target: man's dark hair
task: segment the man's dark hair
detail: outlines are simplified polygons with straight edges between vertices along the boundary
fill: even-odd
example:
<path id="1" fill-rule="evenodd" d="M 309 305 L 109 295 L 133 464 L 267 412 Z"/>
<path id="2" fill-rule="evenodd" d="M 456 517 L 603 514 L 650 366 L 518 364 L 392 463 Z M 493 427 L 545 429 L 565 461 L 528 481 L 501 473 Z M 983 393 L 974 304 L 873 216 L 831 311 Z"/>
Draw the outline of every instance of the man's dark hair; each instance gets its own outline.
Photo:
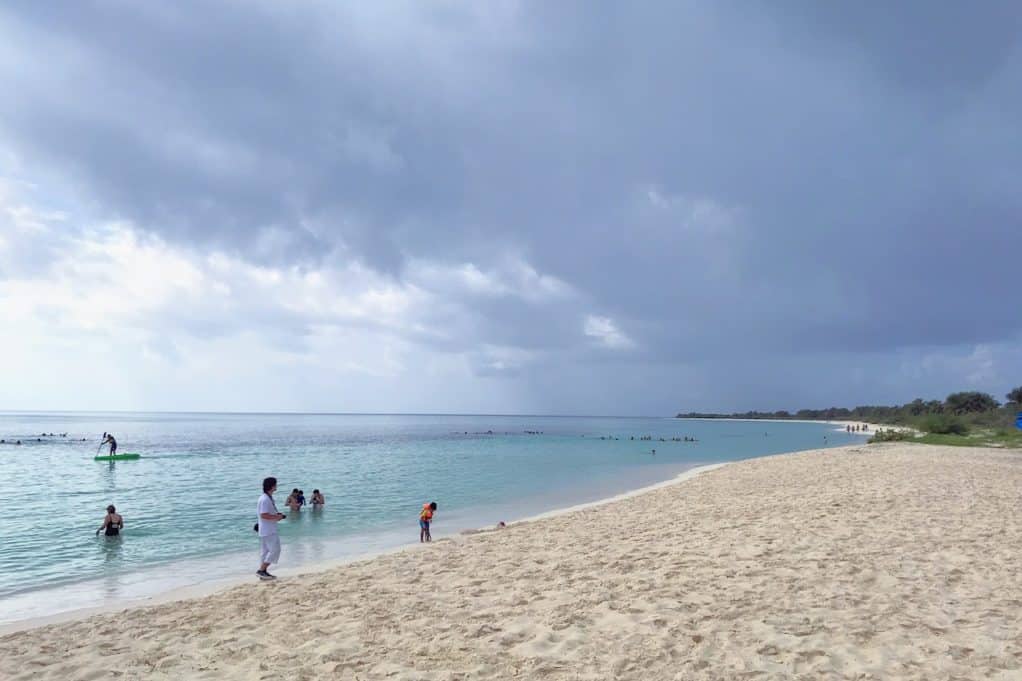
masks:
<path id="1" fill-rule="evenodd" d="M 263 493 L 269 493 L 277 484 L 277 479 L 274 477 L 268 477 L 263 480 Z"/>
<path id="2" fill-rule="evenodd" d="M 430 505 L 430 509 L 434 511 L 436 511 L 438 507 L 436 502 L 431 502 Z"/>

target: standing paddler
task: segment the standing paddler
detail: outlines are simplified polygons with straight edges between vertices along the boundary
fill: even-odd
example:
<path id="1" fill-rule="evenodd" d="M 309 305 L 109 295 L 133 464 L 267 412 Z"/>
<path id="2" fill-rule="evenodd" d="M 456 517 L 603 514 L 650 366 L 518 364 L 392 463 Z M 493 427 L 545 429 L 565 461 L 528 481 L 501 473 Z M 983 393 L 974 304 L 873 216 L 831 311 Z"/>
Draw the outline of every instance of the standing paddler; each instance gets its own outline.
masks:
<path id="1" fill-rule="evenodd" d="M 104 438 L 100 446 L 100 451 L 103 445 L 109 444 L 109 456 L 113 457 L 116 453 L 117 448 L 117 444 L 116 440 L 112 434 L 104 432 Z"/>

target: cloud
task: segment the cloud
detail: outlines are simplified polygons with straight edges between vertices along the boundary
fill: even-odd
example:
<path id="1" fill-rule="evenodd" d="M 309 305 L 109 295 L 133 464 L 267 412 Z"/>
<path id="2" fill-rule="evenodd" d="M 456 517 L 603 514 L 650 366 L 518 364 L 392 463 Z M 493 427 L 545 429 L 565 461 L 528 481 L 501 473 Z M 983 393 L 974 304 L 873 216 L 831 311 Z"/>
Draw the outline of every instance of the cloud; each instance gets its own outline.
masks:
<path id="1" fill-rule="evenodd" d="M 539 273 L 530 265 L 519 258 L 507 257 L 494 268 L 484 272 L 475 263 L 446 264 L 427 261 L 410 261 L 404 272 L 405 279 L 435 290 L 442 290 L 455 295 L 459 294 L 491 298 L 511 297 L 535 303 L 553 302 L 568 299 L 576 295 L 570 285 L 554 276 Z"/>
<path id="2" fill-rule="evenodd" d="M 647 186 L 642 193 L 654 215 L 660 215 L 667 219 L 671 225 L 679 229 L 717 231 L 726 230 L 735 226 L 739 218 L 737 210 L 724 206 L 709 198 L 666 194 L 655 186 Z"/>
<path id="3" fill-rule="evenodd" d="M 471 411 L 475 397 L 511 411 L 566 410 L 598 402 L 593 387 L 640 392 L 633 409 L 669 413 L 684 396 L 633 383 L 640 363 L 681 379 L 704 400 L 772 402 L 796 393 L 844 402 L 844 378 L 816 373 L 828 357 L 863 367 L 861 389 L 880 401 L 900 390 L 868 367 L 872 362 L 925 389 L 961 380 L 993 386 L 1015 365 L 1012 353 L 994 354 L 996 371 L 937 362 L 930 371 L 900 372 L 905 355 L 1010 347 L 1022 333 L 1022 318 L 1010 303 L 1022 244 L 1019 162 L 1022 119 L 1020 20 L 1014 5 L 997 2 L 965 11 L 909 1 L 879 16 L 873 7 L 723 2 L 593 7 L 584 3 L 303 4 L 202 2 L 164 4 L 74 3 L 55 12 L 44 3 L 14 2 L 0 8 L 0 85 L 17 95 L 0 101 L 0 306 L 31 342 L 8 350 L 25 366 L 47 366 L 59 352 L 95 357 L 111 342 L 126 356 L 143 347 L 136 376 L 154 377 L 160 366 L 200 366 L 254 394 L 258 384 L 237 358 L 296 372 L 330 399 L 329 377 L 358 375 L 367 393 L 424 411 L 433 400 Z M 756 385 L 732 392 L 729 360 L 749 356 Z M 408 390 L 417 366 L 437 390 Z M 308 400 L 297 377 L 280 402 Z M 61 389 L 40 386 L 39 400 Z"/>
<path id="4" fill-rule="evenodd" d="M 617 350 L 633 348 L 635 344 L 633 340 L 619 330 L 613 320 L 607 317 L 590 315 L 585 318 L 583 333 L 594 340 L 599 344 L 607 348 Z"/>
<path id="5" fill-rule="evenodd" d="M 1000 368 L 998 364 L 1005 360 L 1003 347 L 997 350 L 991 345 L 979 344 L 963 352 L 958 349 L 947 349 L 931 350 L 906 366 L 906 370 L 914 373 L 941 376 L 952 375 L 956 377 L 963 387 L 985 387 L 996 384 Z M 1022 357 L 1022 348 L 1018 354 Z"/>

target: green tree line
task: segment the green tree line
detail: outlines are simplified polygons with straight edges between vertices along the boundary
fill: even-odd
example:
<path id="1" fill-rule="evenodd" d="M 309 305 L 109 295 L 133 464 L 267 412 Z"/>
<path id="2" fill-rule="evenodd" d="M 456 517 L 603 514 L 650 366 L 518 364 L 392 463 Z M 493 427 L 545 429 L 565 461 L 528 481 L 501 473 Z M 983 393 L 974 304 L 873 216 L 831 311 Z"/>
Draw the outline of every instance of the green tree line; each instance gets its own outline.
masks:
<path id="1" fill-rule="evenodd" d="M 756 411 L 727 414 L 693 412 L 677 414 L 679 418 L 795 419 L 818 420 L 845 420 L 909 426 L 927 432 L 965 434 L 971 428 L 1010 429 L 1014 427 L 1015 415 L 1022 410 L 1022 385 L 1005 394 L 1006 401 L 1003 405 L 990 394 L 976 391 L 954 392 L 942 400 L 925 400 L 918 398 L 906 404 L 894 406 L 865 405 L 852 408 L 834 407 L 823 409 L 801 409 L 795 412 L 781 410 L 772 412 Z"/>

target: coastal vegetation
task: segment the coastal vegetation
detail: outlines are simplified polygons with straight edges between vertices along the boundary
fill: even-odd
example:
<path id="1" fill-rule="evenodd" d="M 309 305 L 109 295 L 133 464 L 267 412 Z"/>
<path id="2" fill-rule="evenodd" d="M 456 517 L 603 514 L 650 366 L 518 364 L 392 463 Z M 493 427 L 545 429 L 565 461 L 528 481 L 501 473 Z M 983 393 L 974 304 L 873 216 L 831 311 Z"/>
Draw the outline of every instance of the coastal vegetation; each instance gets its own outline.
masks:
<path id="1" fill-rule="evenodd" d="M 901 429 L 889 428 L 875 433 L 870 442 L 910 440 L 923 443 L 953 445 L 1022 447 L 1022 431 L 1015 426 L 1016 415 L 1022 411 L 1022 385 L 1008 392 L 1003 405 L 990 394 L 976 391 L 953 392 L 943 400 L 925 400 L 918 398 L 906 404 L 895 406 L 866 405 L 852 408 L 802 409 L 795 412 L 784 410 L 769 412 L 752 411 L 743 413 L 723 414 L 690 412 L 677 414 L 679 418 L 717 418 L 827 420 L 858 421 L 905 427 Z"/>

